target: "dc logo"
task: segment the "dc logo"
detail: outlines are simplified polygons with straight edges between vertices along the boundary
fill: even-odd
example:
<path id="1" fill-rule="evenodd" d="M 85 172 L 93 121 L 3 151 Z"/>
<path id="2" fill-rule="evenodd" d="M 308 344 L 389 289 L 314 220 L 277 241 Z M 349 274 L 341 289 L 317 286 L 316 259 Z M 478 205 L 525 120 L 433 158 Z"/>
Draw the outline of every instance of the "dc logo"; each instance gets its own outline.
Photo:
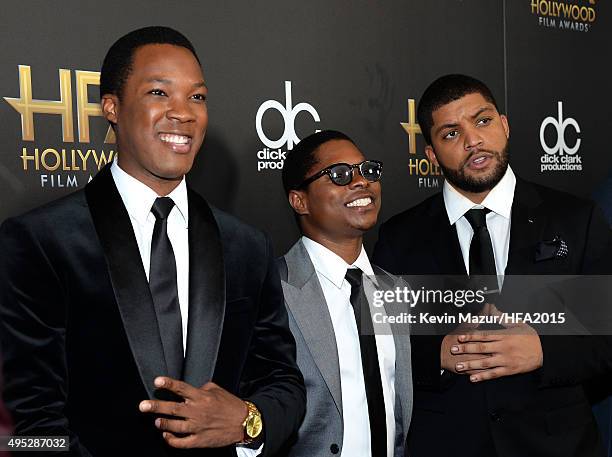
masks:
<path id="1" fill-rule="evenodd" d="M 581 133 L 580 128 L 576 120 L 572 118 L 563 119 L 563 104 L 560 100 L 558 103 L 558 120 L 551 116 L 544 119 L 540 128 L 540 141 L 543 149 L 546 153 L 551 155 L 559 153 L 561 156 L 565 153 L 569 155 L 576 154 L 579 149 L 581 143 L 581 139 L 577 137 L 575 145 L 571 147 L 565 143 L 565 129 L 569 126 L 573 127 L 576 133 Z M 544 136 L 546 128 L 550 125 L 555 129 L 556 129 L 557 141 L 552 147 L 547 144 Z"/>
<path id="2" fill-rule="evenodd" d="M 295 132 L 295 119 L 298 113 L 305 111 L 311 115 L 315 122 L 320 122 L 319 116 L 316 110 L 312 105 L 302 102 L 293 107 L 291 81 L 285 81 L 285 106 L 275 100 L 269 100 L 263 103 L 259 108 L 256 114 L 256 130 L 261 141 L 268 147 L 272 149 L 277 149 L 287 144 L 288 150 L 292 150 L 293 146 L 300 141 Z M 279 111 L 283 118 L 285 127 L 282 135 L 278 140 L 273 140 L 267 137 L 262 127 L 262 120 L 265 113 L 271 109 Z"/>

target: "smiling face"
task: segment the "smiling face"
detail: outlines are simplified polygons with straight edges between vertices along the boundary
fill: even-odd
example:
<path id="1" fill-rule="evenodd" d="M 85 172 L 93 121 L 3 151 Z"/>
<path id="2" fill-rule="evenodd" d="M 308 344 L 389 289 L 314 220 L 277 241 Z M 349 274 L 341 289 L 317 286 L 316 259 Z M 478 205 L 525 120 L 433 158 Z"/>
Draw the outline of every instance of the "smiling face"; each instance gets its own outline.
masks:
<path id="1" fill-rule="evenodd" d="M 111 94 L 103 96 L 102 105 L 105 118 L 115 125 L 119 154 L 119 167 L 154 190 L 160 195 L 166 195 L 175 188 L 190 169 L 203 141 L 208 122 L 206 99 L 207 91 L 201 69 L 194 55 L 184 47 L 167 44 L 149 44 L 139 48 L 134 52 L 131 71 L 123 87 L 121 98 Z"/>
<path id="2" fill-rule="evenodd" d="M 381 202 L 381 187 L 380 182 L 370 182 L 361 176 L 358 169 L 354 169 L 352 182 L 345 186 L 339 186 L 333 183 L 327 174 L 309 184 L 305 189 L 291 191 L 289 195 L 290 202 L 295 211 L 300 215 L 300 222 L 303 233 L 310 238 L 320 242 L 327 240 L 339 243 L 348 239 L 359 238 L 376 224 Z M 315 152 L 318 161 L 317 165 L 310 170 L 307 177 L 311 176 L 329 166 L 338 163 L 358 164 L 366 159 L 354 144 L 346 140 L 331 140 L 321 145 Z"/>
<path id="3" fill-rule="evenodd" d="M 480 93 L 470 93 L 439 108 L 432 113 L 433 123 L 431 130 L 431 145 L 426 147 L 426 153 L 430 161 L 442 168 L 445 177 L 452 186 L 469 198 L 480 203 L 488 193 L 503 177 L 508 165 L 508 149 L 509 127 L 505 116 L 499 114 L 494 105 L 486 100 Z"/>

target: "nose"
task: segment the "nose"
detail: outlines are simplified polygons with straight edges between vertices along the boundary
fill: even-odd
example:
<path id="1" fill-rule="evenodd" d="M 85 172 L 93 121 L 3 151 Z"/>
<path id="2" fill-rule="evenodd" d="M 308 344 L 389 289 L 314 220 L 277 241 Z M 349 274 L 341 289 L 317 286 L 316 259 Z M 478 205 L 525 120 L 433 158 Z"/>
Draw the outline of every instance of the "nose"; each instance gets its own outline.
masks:
<path id="1" fill-rule="evenodd" d="M 166 112 L 166 117 L 171 120 L 182 122 L 180 123 L 189 122 L 195 120 L 195 114 L 192 106 L 188 100 L 176 99 L 171 99 L 170 103 Z"/>
<path id="2" fill-rule="evenodd" d="M 482 137 L 479 132 L 477 128 L 470 128 L 465 130 L 464 135 L 464 146 L 465 150 L 469 150 L 473 149 L 482 145 L 483 141 Z"/>
<path id="3" fill-rule="evenodd" d="M 362 176 L 358 168 L 353 168 L 352 171 L 352 179 L 349 185 L 349 188 L 366 188 L 370 185 L 369 181 Z"/>

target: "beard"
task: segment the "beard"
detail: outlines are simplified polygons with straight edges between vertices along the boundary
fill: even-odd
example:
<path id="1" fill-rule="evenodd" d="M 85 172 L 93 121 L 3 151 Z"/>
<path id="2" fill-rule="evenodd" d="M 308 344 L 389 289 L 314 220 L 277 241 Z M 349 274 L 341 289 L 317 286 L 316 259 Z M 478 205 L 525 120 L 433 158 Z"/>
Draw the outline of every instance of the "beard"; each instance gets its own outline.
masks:
<path id="1" fill-rule="evenodd" d="M 438 160 L 438 163 L 446 180 L 455 187 L 464 191 L 472 193 L 480 193 L 491 190 L 503 177 L 506 172 L 509 163 L 508 142 L 501 152 L 481 149 L 477 152 L 485 152 L 492 155 L 493 158 L 497 159 L 495 166 L 488 175 L 476 177 L 474 176 L 469 176 L 465 174 L 465 169 L 468 162 L 476 152 L 472 153 L 466 158 L 458 169 L 452 169 L 445 166 Z"/>

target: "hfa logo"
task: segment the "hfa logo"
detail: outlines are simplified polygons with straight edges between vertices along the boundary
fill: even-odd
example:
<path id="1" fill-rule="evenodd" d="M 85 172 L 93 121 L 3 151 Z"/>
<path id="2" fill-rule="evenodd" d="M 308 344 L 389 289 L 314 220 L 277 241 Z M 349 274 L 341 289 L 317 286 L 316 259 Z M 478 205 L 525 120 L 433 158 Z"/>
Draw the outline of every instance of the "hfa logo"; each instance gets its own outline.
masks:
<path id="1" fill-rule="evenodd" d="M 275 100 L 268 100 L 261 104 L 256 114 L 255 121 L 255 125 L 258 136 L 260 140 L 266 147 L 257 152 L 258 164 L 258 171 L 270 169 L 282 169 L 287 151 L 292 149 L 300 140 L 297 135 L 295 129 L 295 119 L 300 112 L 304 111 L 311 115 L 314 122 L 320 122 L 320 118 L 316 110 L 311 104 L 303 102 L 293 106 L 292 90 L 291 81 L 285 81 L 285 106 Z M 263 121 L 264 115 L 270 110 L 275 110 L 279 112 L 283 118 L 284 126 L 282 135 L 277 139 L 270 139 L 265 132 L 263 126 Z M 287 149 L 283 151 L 285 145 Z M 316 133 L 321 130 L 315 130 Z"/>
<path id="2" fill-rule="evenodd" d="M 558 109 L 557 118 L 550 116 L 546 117 L 542 122 L 540 127 L 539 136 L 540 142 L 544 153 L 541 157 L 541 172 L 550 171 L 582 171 L 582 158 L 578 153 L 581 143 L 581 138 L 577 135 L 581 133 L 580 127 L 577 121 L 573 118 L 569 117 L 564 119 L 563 112 L 563 102 L 558 101 Z M 572 128 L 577 137 L 573 145 L 567 144 L 565 136 L 566 130 Z M 551 142 L 550 133 L 555 140 Z M 549 131 L 549 139 L 547 140 L 546 135 Z"/>
<path id="3" fill-rule="evenodd" d="M 408 99 L 408 122 L 399 123 L 408 135 L 409 139 L 409 174 L 412 176 L 418 176 L 418 184 L 419 188 L 435 188 L 439 187 L 439 183 L 438 178 L 441 174 L 439 167 L 430 162 L 426 157 L 417 157 L 417 135 L 422 135 L 421 126 L 417 123 L 416 114 L 416 104 L 414 99 Z"/>
<path id="4" fill-rule="evenodd" d="M 75 141 L 71 71 L 67 69 L 59 69 L 59 100 L 40 100 L 33 97 L 31 70 L 30 66 L 18 65 L 19 81 L 19 98 L 4 97 L 5 101 L 21 116 L 21 138 L 24 143 L 19 154 L 24 172 L 44 170 L 40 175 L 40 187 L 75 187 L 79 185 L 76 174 L 62 174 L 58 172 L 77 171 L 97 171 L 113 159 L 115 152 L 112 146 L 105 151 L 87 148 L 64 148 L 48 144 L 57 139 L 44 138 L 42 144 L 36 142 L 34 123 L 34 114 L 41 114 L 62 116 L 61 143 L 90 143 L 90 117 L 103 116 L 99 103 L 91 103 L 88 98 L 88 86 L 99 85 L 100 72 L 74 70 L 76 85 L 76 102 L 78 139 Z M 103 143 L 115 143 L 113 130 L 109 127 Z M 56 172 L 51 175 L 45 172 Z"/>

